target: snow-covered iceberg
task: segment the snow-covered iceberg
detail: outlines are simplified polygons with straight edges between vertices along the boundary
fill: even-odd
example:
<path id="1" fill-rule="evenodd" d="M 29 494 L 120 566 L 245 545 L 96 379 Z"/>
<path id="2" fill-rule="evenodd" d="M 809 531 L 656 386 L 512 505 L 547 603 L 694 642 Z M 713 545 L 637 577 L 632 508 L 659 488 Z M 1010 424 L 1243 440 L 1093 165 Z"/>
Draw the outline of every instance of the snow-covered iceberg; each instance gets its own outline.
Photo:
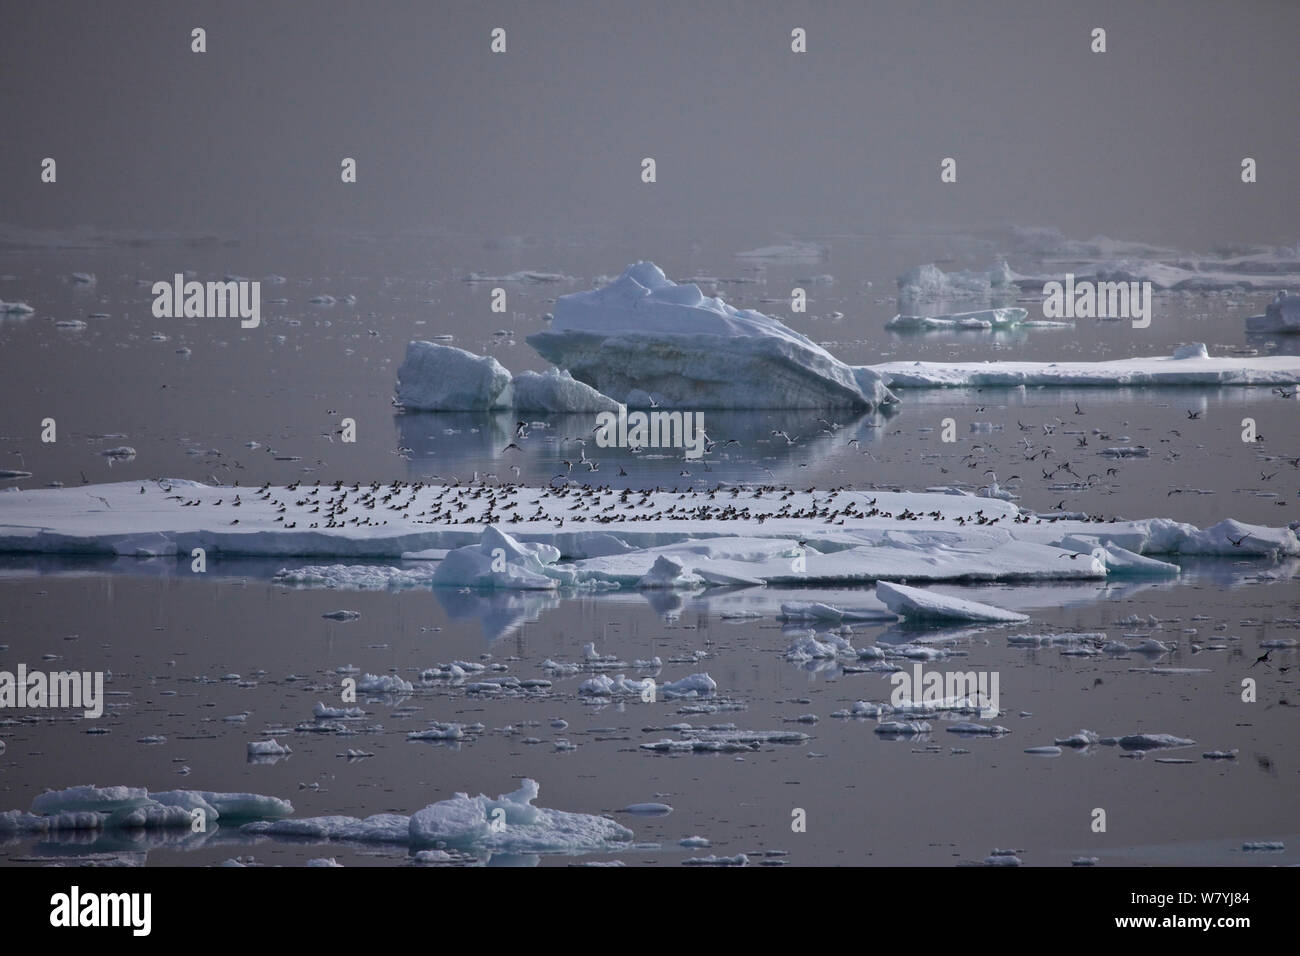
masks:
<path id="1" fill-rule="evenodd" d="M 908 271 L 897 279 L 900 300 L 975 298 L 986 298 L 996 295 L 1013 295 L 1018 294 L 1017 275 L 1010 270 L 1006 262 L 994 264 L 988 271 L 956 271 L 946 274 L 931 262 Z"/>
<path id="2" fill-rule="evenodd" d="M 601 288 L 558 297 L 549 328 L 528 337 L 528 342 L 545 358 L 618 402 L 635 406 L 648 399 L 666 406 L 695 409 L 819 408 L 834 407 L 871 408 L 896 401 L 878 374 L 869 368 L 847 366 L 818 345 L 777 320 L 756 311 L 735 309 L 718 297 L 706 297 L 696 285 L 673 283 L 654 263 L 642 261 L 629 266 L 617 280 Z"/>

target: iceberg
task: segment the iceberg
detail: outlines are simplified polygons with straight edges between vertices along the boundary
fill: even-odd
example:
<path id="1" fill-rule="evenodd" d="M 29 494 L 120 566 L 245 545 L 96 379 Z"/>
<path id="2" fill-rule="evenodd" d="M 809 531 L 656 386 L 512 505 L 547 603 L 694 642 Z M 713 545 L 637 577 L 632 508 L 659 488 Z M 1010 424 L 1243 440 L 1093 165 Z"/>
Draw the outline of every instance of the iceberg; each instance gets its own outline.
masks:
<path id="1" fill-rule="evenodd" d="M 477 355 L 456 347 L 425 341 L 413 341 L 408 344 L 404 361 L 398 369 L 397 400 L 403 407 L 414 410 L 437 411 L 476 411 L 511 407 L 510 374 L 494 357 Z"/>
<path id="2" fill-rule="evenodd" d="M 1267 307 L 1264 315 L 1248 317 L 1246 321 L 1247 332 L 1256 333 L 1289 334 L 1300 334 L 1300 295 L 1291 295 L 1286 291 L 1280 291 Z"/>
<path id="3" fill-rule="evenodd" d="M 734 309 L 719 297 L 706 297 L 695 284 L 675 284 L 652 261 L 631 264 L 617 280 L 601 288 L 558 297 L 550 327 L 526 339 L 545 358 L 614 400 L 631 405 L 646 397 L 663 406 L 697 409 L 820 408 L 836 407 L 873 408 L 896 401 L 879 374 L 868 368 L 848 366 L 803 335 L 758 311 Z"/>

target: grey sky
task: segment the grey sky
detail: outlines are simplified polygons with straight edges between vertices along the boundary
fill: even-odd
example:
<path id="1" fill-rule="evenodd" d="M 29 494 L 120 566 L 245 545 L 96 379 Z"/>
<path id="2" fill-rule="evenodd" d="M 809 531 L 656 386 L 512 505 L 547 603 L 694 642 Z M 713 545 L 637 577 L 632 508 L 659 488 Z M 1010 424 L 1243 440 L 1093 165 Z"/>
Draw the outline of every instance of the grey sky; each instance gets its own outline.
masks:
<path id="1" fill-rule="evenodd" d="M 237 232 L 284 225 L 366 230 L 441 227 L 487 234 L 678 222 L 688 229 L 882 230 L 934 226 L 1052 225 L 1077 238 L 1105 234 L 1204 249 L 1225 241 L 1295 242 L 1300 146 L 1295 101 L 1300 4 L 1290 0 L 1093 2 L 720 2 L 354 0 L 178 2 L 174 0 L 8 0 L 0 9 L 0 221 L 40 227 L 73 225 Z M 39 162 L 47 155 L 58 160 L 58 184 L 39 183 Z M 340 184 L 339 161 L 356 156 L 360 182 Z M 192 26 L 208 29 L 208 53 L 188 52 Z M 939 183 L 939 160 L 958 159 L 957 185 Z M 1089 52 L 1089 30 L 1107 28 L 1109 53 Z M 1241 157 L 1259 161 L 1259 183 L 1240 183 Z M 809 53 L 790 53 L 790 29 L 807 28 Z M 489 30 L 507 29 L 508 53 L 489 53 Z M 639 182 L 643 156 L 657 159 L 658 183 Z"/>

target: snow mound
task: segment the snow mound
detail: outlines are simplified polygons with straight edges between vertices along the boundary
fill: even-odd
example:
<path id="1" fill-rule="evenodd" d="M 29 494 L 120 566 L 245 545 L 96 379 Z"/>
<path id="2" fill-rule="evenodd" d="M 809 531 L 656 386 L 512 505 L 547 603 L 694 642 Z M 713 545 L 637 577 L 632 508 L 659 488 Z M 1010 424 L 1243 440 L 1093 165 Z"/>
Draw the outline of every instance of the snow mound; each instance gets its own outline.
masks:
<path id="1" fill-rule="evenodd" d="M 528 337 L 528 342 L 545 358 L 617 401 L 633 405 L 642 392 L 665 406 L 694 409 L 815 408 L 838 407 L 870 408 L 895 401 L 878 374 L 869 369 L 851 367 L 776 319 L 755 311 L 734 309 L 718 297 L 706 297 L 695 284 L 675 284 L 652 262 L 631 264 L 618 279 L 602 288 L 558 297 L 549 329 Z"/>
<path id="2" fill-rule="evenodd" d="M 547 544 L 522 543 L 490 524 L 483 532 L 479 543 L 450 551 L 439 565 L 432 578 L 433 586 L 516 589 L 553 589 L 563 583 L 574 584 L 577 576 L 571 571 L 564 571 L 550 567 L 560 556 L 559 549 Z"/>

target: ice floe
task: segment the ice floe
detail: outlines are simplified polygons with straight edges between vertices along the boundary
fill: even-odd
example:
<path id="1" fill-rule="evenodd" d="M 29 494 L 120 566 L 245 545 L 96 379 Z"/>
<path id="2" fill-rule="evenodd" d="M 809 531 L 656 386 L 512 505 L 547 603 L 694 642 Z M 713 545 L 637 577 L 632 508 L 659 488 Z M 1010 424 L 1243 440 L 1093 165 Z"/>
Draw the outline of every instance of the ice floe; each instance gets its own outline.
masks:
<path id="1" fill-rule="evenodd" d="M 1092 362 L 1021 362 L 1013 361 L 948 363 L 915 361 L 892 362 L 871 366 L 891 387 L 932 388 L 940 387 L 1091 386 L 1127 387 L 1136 386 L 1215 386 L 1286 385 L 1300 382 L 1300 357 L 1283 355 L 1242 357 L 1208 357 L 1202 345 L 1182 356 L 1132 358 Z"/>

